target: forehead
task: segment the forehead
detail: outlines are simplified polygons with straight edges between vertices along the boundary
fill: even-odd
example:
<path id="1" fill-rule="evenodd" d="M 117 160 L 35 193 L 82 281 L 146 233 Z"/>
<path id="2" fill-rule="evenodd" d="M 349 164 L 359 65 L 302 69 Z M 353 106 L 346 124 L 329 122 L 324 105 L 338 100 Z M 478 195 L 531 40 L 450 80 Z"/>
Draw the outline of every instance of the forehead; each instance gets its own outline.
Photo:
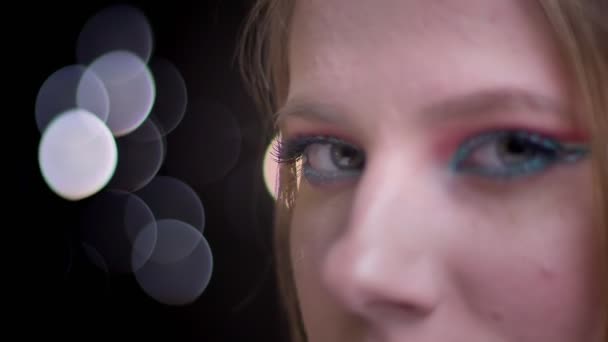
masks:
<path id="1" fill-rule="evenodd" d="M 535 1 L 501 0 L 488 1 L 484 0 L 429 0 L 425 1 L 415 0 L 379 0 L 375 1 L 363 0 L 296 0 L 294 31 L 311 34 L 316 39 L 327 41 L 338 39 L 344 43 L 360 42 L 366 39 L 368 43 L 376 40 L 378 34 L 385 37 L 399 38 L 394 35 L 421 35 L 426 36 L 430 33 L 453 32 L 455 29 L 461 33 L 483 22 L 494 24 L 504 21 L 510 15 L 506 12 L 526 11 L 530 9 L 529 4 Z M 406 32 L 401 31 L 406 28 Z"/>
<path id="2" fill-rule="evenodd" d="M 297 0 L 295 7 L 291 49 L 297 48 L 300 44 L 332 47 L 340 49 L 355 48 L 359 52 L 361 47 L 371 48 L 366 53 L 377 52 L 388 45 L 394 47 L 401 46 L 410 53 L 415 53 L 416 48 L 432 47 L 439 48 L 441 44 L 448 43 L 448 48 L 455 43 L 462 47 L 463 43 L 472 47 L 483 45 L 506 45 L 517 50 L 523 46 L 511 40 L 496 41 L 495 38 L 525 40 L 521 43 L 539 43 L 535 39 L 546 39 L 547 26 L 537 1 L 527 0 L 390 0 Z"/>
<path id="3" fill-rule="evenodd" d="M 563 87 L 563 72 L 554 38 L 537 2 L 528 0 L 425 0 L 297 0 L 295 9 L 289 49 L 290 75 L 289 98 L 312 98 L 333 103 L 346 102 L 358 108 L 374 103 L 376 111 L 379 102 L 387 106 L 405 102 L 410 106 L 422 105 L 432 97 L 448 97 L 462 95 L 484 88 L 505 88 L 528 89 L 549 96 L 559 96 L 568 92 Z"/>

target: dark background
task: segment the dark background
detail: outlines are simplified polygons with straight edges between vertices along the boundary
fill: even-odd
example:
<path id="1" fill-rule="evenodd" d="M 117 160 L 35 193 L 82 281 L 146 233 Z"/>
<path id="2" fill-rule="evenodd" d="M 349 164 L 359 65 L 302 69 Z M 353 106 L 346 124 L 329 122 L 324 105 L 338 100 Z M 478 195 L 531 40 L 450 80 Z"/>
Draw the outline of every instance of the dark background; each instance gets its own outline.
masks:
<path id="1" fill-rule="evenodd" d="M 272 200 L 263 185 L 261 158 L 270 137 L 268 120 L 256 110 L 243 88 L 234 57 L 239 33 L 251 0 L 213 0 L 209 1 L 134 1 L 122 2 L 100 1 L 25 3 L 5 11 L 5 33 L 16 40 L 15 44 L 6 42 L 4 55 L 17 60 L 18 86 L 5 93 L 7 98 L 19 98 L 17 134 L 10 152 L 17 152 L 8 170 L 16 173 L 9 185 L 18 191 L 7 199 L 16 206 L 17 223 L 7 224 L 6 230 L 16 231 L 19 238 L 5 238 L 4 244 L 11 253 L 10 263 L 19 265 L 16 273 L 5 272 L 4 280 L 18 289 L 14 292 L 5 292 L 6 301 L 17 301 L 16 309 L 4 312 L 18 318 L 17 341 L 33 335 L 47 339 L 76 341 L 87 340 L 250 341 L 285 341 L 282 317 L 279 311 L 271 255 Z M 159 174 L 178 177 L 190 185 L 199 195 L 205 208 L 206 220 L 205 235 L 214 254 L 214 271 L 209 287 L 195 303 L 185 306 L 169 306 L 158 303 L 143 292 L 132 275 L 108 274 L 95 267 L 84 254 L 77 235 L 80 216 L 88 201 L 71 202 L 56 196 L 44 183 L 37 164 L 37 150 L 40 137 L 34 118 L 34 104 L 38 90 L 47 77 L 64 66 L 76 63 L 75 48 L 79 32 L 87 20 L 100 10 L 112 4 L 129 4 L 141 9 L 148 18 L 154 32 L 154 54 L 172 61 L 183 74 L 188 91 L 189 106 L 182 124 L 167 137 L 167 159 Z M 240 151 L 237 165 L 218 180 L 204 181 L 172 165 L 192 165 L 192 170 L 205 172 L 205 163 L 225 158 L 222 141 L 221 130 L 208 135 L 208 143 L 216 148 L 212 151 L 200 140 L 192 141 L 202 114 L 210 102 L 231 112 L 237 120 L 240 130 Z M 197 157 L 197 153 L 204 153 L 206 160 Z"/>

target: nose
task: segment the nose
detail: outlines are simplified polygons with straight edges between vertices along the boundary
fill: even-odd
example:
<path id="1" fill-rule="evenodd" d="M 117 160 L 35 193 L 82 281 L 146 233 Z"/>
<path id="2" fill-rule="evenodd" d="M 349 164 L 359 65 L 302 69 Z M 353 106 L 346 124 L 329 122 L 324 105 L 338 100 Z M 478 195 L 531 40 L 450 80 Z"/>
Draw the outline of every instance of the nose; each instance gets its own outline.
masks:
<path id="1" fill-rule="evenodd" d="M 436 213 L 429 209 L 434 202 L 433 187 L 419 177 L 409 177 L 402 163 L 387 166 L 387 160 L 377 167 L 369 162 L 364 176 L 360 179 L 347 226 L 328 251 L 322 267 L 323 281 L 328 290 L 346 310 L 369 321 L 386 323 L 397 320 L 400 324 L 404 321 L 412 322 L 430 317 L 438 308 L 442 298 L 441 235 L 433 218 Z"/>

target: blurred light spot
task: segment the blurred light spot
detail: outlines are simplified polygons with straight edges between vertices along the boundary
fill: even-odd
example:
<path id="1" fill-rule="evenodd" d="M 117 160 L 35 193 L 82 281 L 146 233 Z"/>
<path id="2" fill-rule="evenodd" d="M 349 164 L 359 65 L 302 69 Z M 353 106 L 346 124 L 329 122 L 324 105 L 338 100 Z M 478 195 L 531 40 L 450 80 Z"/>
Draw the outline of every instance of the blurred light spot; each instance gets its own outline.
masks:
<path id="1" fill-rule="evenodd" d="M 88 207 L 84 209 L 80 229 L 82 242 L 95 250 L 104 260 L 108 271 L 115 273 L 127 273 L 133 271 L 131 259 L 134 255 L 138 255 L 139 260 L 148 260 L 154 248 L 155 238 L 155 221 L 152 212 L 142 200 L 135 195 L 120 191 L 106 191 L 91 199 Z M 135 239 L 144 228 L 148 229 L 149 240 L 141 241 L 135 248 L 134 243 Z"/>
<path id="2" fill-rule="evenodd" d="M 278 142 L 278 137 L 275 137 L 269 145 L 265 152 L 263 164 L 263 172 L 265 184 L 267 189 L 272 197 L 276 199 L 278 195 L 278 187 L 279 189 L 278 176 L 279 165 L 277 162 L 274 154 L 276 150 Z"/>
<path id="3" fill-rule="evenodd" d="M 160 176 L 155 178 L 145 187 L 136 193 L 148 206 L 152 211 L 157 220 L 164 219 L 175 219 L 187 223 L 202 232 L 205 224 L 205 214 L 203 205 L 197 193 L 189 186 L 185 183 L 175 178 L 163 176 Z"/>
<path id="4" fill-rule="evenodd" d="M 79 200 L 92 195 L 102 189 L 110 179 L 115 169 L 117 161 L 117 150 L 114 138 L 104 123 L 96 116 L 85 110 L 78 109 L 66 112 L 49 124 L 42 136 L 39 148 L 39 162 L 42 174 L 47 184 L 55 193 L 69 200 Z"/>
<path id="5" fill-rule="evenodd" d="M 126 5 L 117 5 L 105 9 L 99 12 L 94 16 L 90 18 L 84 26 L 78 38 L 77 45 L 77 58 L 80 63 L 88 64 L 100 56 L 111 51 L 118 50 L 123 50 L 128 51 L 136 55 L 145 62 L 149 61 L 152 52 L 153 42 L 153 35 L 151 27 L 145 15 L 138 9 L 134 7 Z"/>
<path id="6" fill-rule="evenodd" d="M 237 163 L 241 148 L 241 133 L 238 123 L 230 111 L 221 105 L 211 101 L 201 101 L 196 103 L 190 102 L 188 108 L 188 112 L 183 121 L 176 129 L 170 138 L 170 148 L 179 153 L 168 153 L 165 166 L 170 173 L 192 185 L 205 185 L 222 179 Z"/>
<path id="7" fill-rule="evenodd" d="M 93 73 L 86 73 L 86 68 L 79 65 L 71 65 L 58 70 L 49 76 L 42 85 L 39 91 L 36 100 L 35 107 L 36 121 L 39 129 L 42 133 L 49 123 L 58 116 L 66 111 L 81 108 L 93 113 L 105 122 L 108 117 L 110 104 L 108 94 L 102 81 Z"/>
<path id="8" fill-rule="evenodd" d="M 187 90 L 185 82 L 179 70 L 170 61 L 161 58 L 155 57 L 150 64 L 150 68 L 155 80 L 156 88 L 156 99 L 150 116 L 158 126 L 163 135 L 167 135 L 177 127 L 184 117 L 187 105 Z"/>
<path id="9" fill-rule="evenodd" d="M 90 66 L 88 72 L 93 72 L 100 78 L 108 92 L 110 103 L 110 109 L 107 124 L 115 136 L 123 136 L 137 129 L 149 115 L 155 98 L 155 86 L 153 78 L 145 62 L 137 56 L 127 51 L 114 51 L 97 58 Z"/>
<path id="10" fill-rule="evenodd" d="M 140 189 L 150 182 L 159 170 L 164 160 L 165 148 L 165 143 L 156 125 L 151 120 L 146 120 L 139 128 L 132 133 L 126 136 L 117 139 L 118 155 L 118 164 L 114 175 L 108 186 L 109 188 L 123 190 L 132 192 Z"/>
<path id="11" fill-rule="evenodd" d="M 213 266 L 213 258 L 209 245 L 201 233 L 193 227 L 181 221 L 170 219 L 158 220 L 155 227 L 144 229 L 137 238 L 136 242 L 152 240 L 146 235 L 157 233 L 156 245 L 151 257 L 140 269 L 135 272 L 135 277 L 140 286 L 149 296 L 162 303 L 169 305 L 184 305 L 194 302 L 205 290 L 211 278 Z M 134 257 L 134 264 L 140 264 L 138 257 Z"/>
<path id="12" fill-rule="evenodd" d="M 139 270 L 145 263 L 149 261 L 155 246 L 156 246 L 158 236 L 157 225 L 157 221 L 150 223 L 150 225 L 143 228 L 139 233 L 132 241 L 133 245 L 131 257 L 131 265 L 133 270 Z M 149 249 L 150 245 L 154 248 Z"/>

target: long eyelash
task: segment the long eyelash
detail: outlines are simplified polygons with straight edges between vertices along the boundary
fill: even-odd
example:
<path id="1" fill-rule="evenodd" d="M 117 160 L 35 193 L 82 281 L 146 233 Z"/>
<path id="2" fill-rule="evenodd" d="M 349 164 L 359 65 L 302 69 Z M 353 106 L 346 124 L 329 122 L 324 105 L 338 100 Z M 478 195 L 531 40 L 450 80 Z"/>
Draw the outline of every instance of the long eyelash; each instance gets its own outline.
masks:
<path id="1" fill-rule="evenodd" d="M 300 138 L 296 139 L 284 140 L 277 140 L 273 146 L 271 154 L 274 161 L 279 164 L 291 164 L 295 163 L 302 158 L 305 150 L 309 143 Z"/>

